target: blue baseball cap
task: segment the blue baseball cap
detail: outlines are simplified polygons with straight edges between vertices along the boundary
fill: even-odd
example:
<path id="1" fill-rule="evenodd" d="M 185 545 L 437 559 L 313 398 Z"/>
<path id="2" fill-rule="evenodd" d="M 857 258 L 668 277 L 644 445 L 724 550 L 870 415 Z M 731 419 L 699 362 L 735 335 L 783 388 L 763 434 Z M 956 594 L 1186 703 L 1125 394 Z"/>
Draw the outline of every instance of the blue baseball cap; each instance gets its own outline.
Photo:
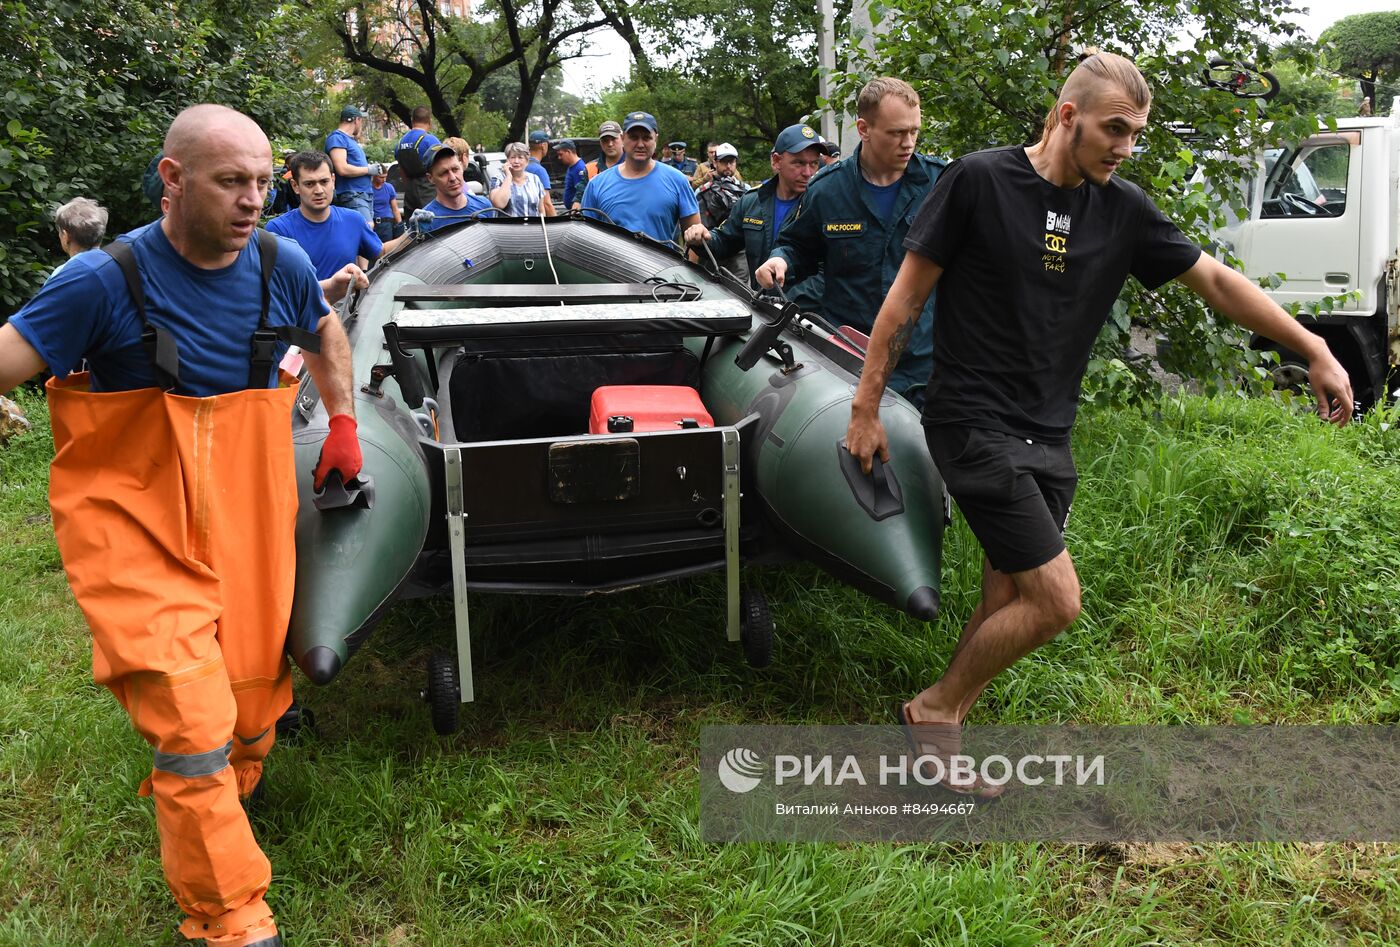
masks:
<path id="1" fill-rule="evenodd" d="M 353 105 L 347 105 L 342 110 L 340 114 L 340 121 L 350 121 L 359 118 L 367 118 L 369 113 Z"/>
<path id="2" fill-rule="evenodd" d="M 622 125 L 624 133 L 638 126 L 645 127 L 650 130 L 654 135 L 657 131 L 657 123 L 655 117 L 649 113 L 639 111 L 630 113 L 624 118 Z"/>
<path id="3" fill-rule="evenodd" d="M 542 130 L 538 130 L 530 133 L 528 140 L 530 144 L 547 143 L 550 139 L 548 133 Z"/>
<path id="4" fill-rule="evenodd" d="M 444 143 L 439 143 L 430 147 L 427 154 L 426 165 L 430 170 L 441 159 L 448 156 L 461 157 L 451 146 Z"/>
<path id="5" fill-rule="evenodd" d="M 568 138 L 564 138 L 553 142 L 553 147 L 557 150 L 568 150 L 577 153 L 578 149 L 574 141 Z"/>
<path id="6" fill-rule="evenodd" d="M 811 147 L 817 147 L 824 152 L 829 152 L 829 146 L 814 129 L 807 125 L 801 123 L 786 127 L 778 136 L 773 147 L 773 154 L 799 153 Z"/>

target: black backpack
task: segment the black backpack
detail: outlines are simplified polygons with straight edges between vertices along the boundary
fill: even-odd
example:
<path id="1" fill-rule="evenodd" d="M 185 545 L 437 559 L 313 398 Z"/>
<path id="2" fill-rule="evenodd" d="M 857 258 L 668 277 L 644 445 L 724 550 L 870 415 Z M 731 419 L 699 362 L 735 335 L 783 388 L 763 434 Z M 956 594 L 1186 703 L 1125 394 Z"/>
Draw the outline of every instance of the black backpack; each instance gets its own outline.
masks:
<path id="1" fill-rule="evenodd" d="M 427 172 L 418 148 L 427 132 L 422 130 L 416 130 L 420 134 L 411 142 L 407 141 L 408 135 L 412 133 L 406 133 L 395 151 L 394 157 L 403 175 L 409 178 L 416 178 L 424 176 Z"/>
<path id="2" fill-rule="evenodd" d="M 734 206 L 747 191 L 745 186 L 734 177 L 714 177 L 696 192 L 696 198 L 700 211 L 701 223 L 708 229 L 714 229 L 723 223 L 728 217 Z"/>

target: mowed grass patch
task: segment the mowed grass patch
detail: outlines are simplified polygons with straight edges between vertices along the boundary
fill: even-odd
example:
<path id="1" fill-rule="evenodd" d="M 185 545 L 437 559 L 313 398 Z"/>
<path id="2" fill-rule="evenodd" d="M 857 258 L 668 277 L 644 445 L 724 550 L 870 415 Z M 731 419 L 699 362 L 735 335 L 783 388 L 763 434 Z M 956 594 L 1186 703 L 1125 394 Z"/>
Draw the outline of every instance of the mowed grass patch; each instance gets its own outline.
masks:
<path id="1" fill-rule="evenodd" d="M 723 584 L 712 576 L 589 601 L 473 595 L 477 702 L 464 708 L 463 731 L 448 739 L 433 737 L 420 699 L 426 655 L 451 641 L 451 604 L 440 598 L 402 603 L 335 683 L 320 689 L 298 678 L 299 697 L 317 712 L 317 732 L 279 746 L 268 763 L 268 794 L 252 823 L 278 874 L 270 898 L 295 945 L 702 944 L 1088 944 L 1388 944 L 1400 941 L 1397 850 L 1386 846 L 704 845 L 698 837 L 698 733 L 706 723 L 885 722 L 889 704 L 937 677 L 976 598 L 981 554 L 958 516 L 945 544 L 944 616 L 930 626 L 910 620 L 804 566 L 753 571 L 769 595 L 779 629 L 775 666 L 753 672 L 723 634 Z M 996 680 L 974 712 L 974 723 L 1392 722 L 1400 712 L 1400 621 L 1392 604 L 1400 548 L 1400 436 L 1381 415 L 1340 433 L 1275 403 L 1181 398 L 1144 409 L 1088 412 L 1074 432 L 1081 482 L 1067 537 L 1084 583 L 1084 612 L 1076 626 Z M 176 912 L 163 886 L 150 803 L 134 795 L 151 759 L 113 699 L 90 682 L 90 643 L 53 546 L 45 495 L 49 444 L 42 400 L 22 398 L 37 429 L 0 452 L 0 863 L 0 944 L 174 944 Z"/>

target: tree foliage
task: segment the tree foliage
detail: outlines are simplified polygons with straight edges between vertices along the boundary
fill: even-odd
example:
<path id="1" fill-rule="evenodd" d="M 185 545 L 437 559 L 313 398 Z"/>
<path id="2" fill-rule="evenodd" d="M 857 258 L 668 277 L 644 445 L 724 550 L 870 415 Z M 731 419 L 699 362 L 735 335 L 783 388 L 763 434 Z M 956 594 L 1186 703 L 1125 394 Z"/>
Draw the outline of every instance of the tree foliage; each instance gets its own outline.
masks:
<path id="1" fill-rule="evenodd" d="M 706 140 L 729 141 L 739 150 L 744 176 L 759 180 L 770 174 L 768 157 L 774 138 L 783 127 L 804 120 L 814 112 L 818 89 L 816 34 L 820 22 L 815 5 L 794 0 L 736 0 L 719 8 L 702 0 L 681 0 L 664 5 L 634 3 L 627 11 L 634 37 L 615 25 L 637 57 L 631 77 L 608 90 L 575 117 L 570 131 L 577 136 L 593 136 L 602 120 L 614 119 L 639 108 L 657 116 L 662 140 L 686 140 L 697 158 Z"/>
<path id="2" fill-rule="evenodd" d="M 963 0 L 955 5 L 938 0 L 891 0 L 873 11 L 878 22 L 871 56 L 860 53 L 856 35 L 842 46 L 852 52 L 847 69 L 838 76 L 836 102 L 852 102 L 858 87 L 874 75 L 897 75 L 913 83 L 922 96 L 927 150 L 949 157 L 997 145 L 1032 143 L 1038 138 L 1044 117 L 1080 49 L 1090 45 L 1128 55 L 1136 62 L 1154 91 L 1153 117 L 1137 155 L 1119 173 L 1143 186 L 1173 219 L 1202 244 L 1210 244 L 1209 230 L 1225 222 L 1218 198 L 1187 182 L 1198 167 L 1217 181 L 1238 176 L 1240 161 L 1265 139 L 1265 116 L 1253 103 L 1204 86 L 1199 78 L 1209 60 L 1220 55 L 1271 66 L 1271 40 L 1298 34 L 1285 0 L 1144 0 L 1131 4 L 1073 0 Z M 1154 387 L 1144 373 L 1131 372 L 1120 359 L 1133 320 L 1147 320 L 1170 340 L 1170 356 L 1164 367 L 1201 380 L 1209 388 L 1234 388 L 1241 371 L 1249 378 L 1261 356 L 1245 351 L 1238 333 L 1175 283 L 1153 294 L 1131 282 L 1097 346 L 1085 391 L 1104 398 L 1131 396 Z M 1284 103 L 1269 106 L 1270 135 L 1278 139 L 1302 138 L 1316 129 L 1316 118 Z M 1305 53 L 1301 68 L 1311 71 L 1316 64 Z"/>
<path id="3" fill-rule="evenodd" d="M 1362 95 L 1371 98 L 1374 106 L 1378 109 L 1383 105 L 1376 98 L 1376 87 L 1383 74 L 1393 79 L 1400 71 L 1400 11 L 1393 11 L 1352 15 L 1342 18 L 1322 33 L 1319 41 L 1330 47 L 1329 55 L 1344 73 L 1360 81 Z"/>
<path id="4" fill-rule="evenodd" d="M 721 137 L 758 152 L 782 128 L 809 113 L 816 96 L 816 8 L 799 0 L 741 0 L 719 9 L 705 0 L 683 0 L 662 5 L 634 0 L 488 0 L 474 8 L 470 21 L 445 11 L 433 0 L 349 0 L 301 0 L 336 37 L 337 53 L 349 61 L 359 100 L 377 104 L 406 124 L 412 105 L 426 101 L 442 130 L 474 139 L 484 136 L 467 118 L 495 113 L 505 117 L 505 138 L 520 139 L 531 120 L 563 126 L 565 117 L 575 117 L 583 103 L 566 101 L 557 90 L 560 64 L 584 53 L 584 39 L 593 32 L 610 28 L 628 43 L 634 63 L 631 78 L 612 91 L 638 108 L 654 107 L 671 134 L 686 138 Z M 595 135 L 597 122 L 579 119 L 571 125 L 577 134 Z"/>
<path id="5" fill-rule="evenodd" d="M 236 6 L 226 0 L 53 0 L 38 7 L 13 0 L 0 0 L 0 21 L 6 22 L 9 52 L 0 65 L 0 195 L 0 313 L 9 314 L 30 296 L 61 257 L 49 215 L 54 206 L 82 193 L 110 208 L 109 237 L 150 219 L 154 213 L 140 193 L 140 178 L 175 113 L 188 105 L 206 101 L 228 104 L 252 116 L 271 134 L 300 132 L 300 123 L 319 94 L 298 65 L 293 44 L 298 31 L 272 0 L 246 0 Z"/>
<path id="6" fill-rule="evenodd" d="M 582 55 L 584 37 L 612 22 L 595 0 L 489 0 L 474 9 L 471 19 L 458 16 L 432 0 L 390 0 L 386 3 L 332 0 L 302 0 L 304 9 L 318 17 L 338 40 L 340 53 L 349 63 L 362 100 L 379 105 L 407 126 L 413 106 L 426 102 L 444 133 L 474 139 L 484 137 L 483 130 L 467 123 L 486 110 L 481 99 L 504 86 L 515 93 L 507 103 L 496 95 L 496 104 L 506 110 L 506 129 L 501 139 L 521 139 L 535 109 L 538 95 L 563 62 Z"/>
<path id="7" fill-rule="evenodd" d="M 1343 97 L 1343 90 L 1348 84 L 1328 69 L 1301 65 L 1291 57 L 1274 62 L 1272 70 L 1280 84 L 1280 91 L 1270 108 L 1290 107 L 1301 115 L 1316 115 L 1321 119 L 1355 115 L 1356 103 Z"/>

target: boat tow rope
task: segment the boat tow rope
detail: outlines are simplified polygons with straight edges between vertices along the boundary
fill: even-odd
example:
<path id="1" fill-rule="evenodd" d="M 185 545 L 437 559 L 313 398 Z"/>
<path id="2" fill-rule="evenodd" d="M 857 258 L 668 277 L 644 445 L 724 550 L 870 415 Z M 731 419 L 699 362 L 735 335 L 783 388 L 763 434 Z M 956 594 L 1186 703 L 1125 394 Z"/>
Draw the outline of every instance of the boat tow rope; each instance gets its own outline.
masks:
<path id="1" fill-rule="evenodd" d="M 560 285 L 560 281 L 552 257 L 552 253 L 549 242 L 545 218 L 542 214 L 539 219 L 542 232 L 547 261 L 554 278 L 555 286 Z M 565 301 L 561 298 L 558 303 L 561 307 L 565 305 Z"/>

